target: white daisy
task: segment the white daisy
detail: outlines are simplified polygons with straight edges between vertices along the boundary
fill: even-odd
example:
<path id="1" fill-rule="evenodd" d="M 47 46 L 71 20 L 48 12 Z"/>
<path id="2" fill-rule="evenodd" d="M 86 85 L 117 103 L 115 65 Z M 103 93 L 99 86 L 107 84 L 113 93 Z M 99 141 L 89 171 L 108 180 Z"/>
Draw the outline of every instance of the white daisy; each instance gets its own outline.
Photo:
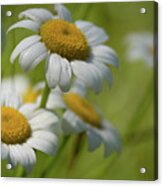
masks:
<path id="1" fill-rule="evenodd" d="M 14 166 L 18 163 L 27 169 L 27 171 L 31 171 L 32 167 L 36 162 L 36 157 L 34 149 L 38 150 L 51 155 L 56 153 L 58 141 L 56 134 L 52 131 L 57 127 L 58 119 L 53 113 L 44 109 L 36 109 L 35 105 L 30 103 L 22 105 L 20 97 L 11 93 L 1 93 L 1 119 L 2 123 L 1 132 L 1 158 L 8 160 L 8 162 Z"/>
<path id="2" fill-rule="evenodd" d="M 126 39 L 126 42 L 128 46 L 127 54 L 126 55 L 128 60 L 132 62 L 138 61 L 139 60 L 143 60 L 147 65 L 152 67 L 153 66 L 154 58 L 154 42 L 153 35 L 150 33 L 132 33 L 134 34 L 129 34 Z"/>
<path id="3" fill-rule="evenodd" d="M 38 98 L 41 94 L 41 93 L 45 86 L 45 84 L 44 82 L 40 82 L 38 83 L 34 86 L 32 86 L 31 82 L 29 80 L 26 76 L 18 74 L 13 77 L 7 77 L 2 79 L 1 85 L 1 89 L 5 92 L 14 92 L 20 96 L 22 97 L 23 103 L 33 103 L 37 102 L 39 106 L 38 99 Z"/>
<path id="4" fill-rule="evenodd" d="M 23 75 L 18 74 L 13 77 L 9 76 L 11 77 L 8 77 L 2 78 L 1 87 L 2 90 L 7 93 L 8 91 L 9 93 L 13 91 L 19 95 L 23 95 L 27 90 L 30 86 L 30 82 L 28 78 L 27 77 Z"/>
<path id="5" fill-rule="evenodd" d="M 99 147 L 101 143 L 103 143 L 105 148 L 104 154 L 106 158 L 111 153 L 114 151 L 118 151 L 119 152 L 121 148 L 120 142 L 120 138 L 116 130 L 112 127 L 110 123 L 109 123 L 104 119 L 102 117 L 94 106 L 85 99 L 83 95 L 85 95 L 85 90 L 84 92 L 83 86 L 78 84 L 78 87 L 73 88 L 67 93 L 59 93 L 59 90 L 55 91 L 54 91 L 50 94 L 49 99 L 47 103 L 47 107 L 50 109 L 58 107 L 59 108 L 65 108 L 65 111 L 63 115 L 62 124 L 62 129 L 65 135 L 68 135 L 72 133 L 77 133 L 86 132 L 86 133 L 88 137 L 88 146 L 90 151 L 93 151 Z M 82 86 L 82 90 L 80 89 Z"/>
<path id="6" fill-rule="evenodd" d="M 24 39 L 18 44 L 12 53 L 10 60 L 12 64 L 19 55 L 19 62 L 23 69 L 27 71 L 32 69 L 39 64 L 42 60 L 46 59 L 46 77 L 48 84 L 50 88 L 54 88 L 58 85 L 64 91 L 68 91 L 70 87 L 73 75 L 83 82 L 89 87 L 93 88 L 97 93 L 101 90 L 104 78 L 110 85 L 112 81 L 112 74 L 109 68 L 109 65 L 118 66 L 118 61 L 117 56 L 114 50 L 107 46 L 102 44 L 107 40 L 108 40 L 108 36 L 103 29 L 96 26 L 92 23 L 80 20 L 73 23 L 71 21 L 71 15 L 68 9 L 62 5 L 58 4 L 54 7 L 57 15 L 55 16 L 47 10 L 42 8 L 34 8 L 28 9 L 24 11 L 19 14 L 19 18 L 24 18 L 24 19 L 12 25 L 7 31 L 10 31 L 16 28 L 23 28 L 27 29 L 32 30 L 35 34 Z"/>

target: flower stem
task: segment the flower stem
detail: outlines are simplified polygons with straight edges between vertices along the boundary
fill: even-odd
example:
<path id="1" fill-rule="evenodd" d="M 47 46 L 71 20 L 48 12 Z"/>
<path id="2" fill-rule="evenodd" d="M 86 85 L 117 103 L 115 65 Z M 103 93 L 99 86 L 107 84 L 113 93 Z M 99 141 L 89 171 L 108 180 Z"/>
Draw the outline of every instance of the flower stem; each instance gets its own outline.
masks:
<path id="1" fill-rule="evenodd" d="M 46 105 L 50 91 L 50 90 L 48 86 L 47 82 L 45 82 L 45 87 L 43 92 L 41 101 L 40 106 L 40 108 L 45 108 L 46 106 Z"/>
<path id="2" fill-rule="evenodd" d="M 74 146 L 71 157 L 69 164 L 69 167 L 70 169 L 74 167 L 73 166 L 76 160 L 78 155 L 79 155 L 81 148 L 85 133 L 84 132 L 79 134 L 78 134 L 75 139 L 75 142 L 73 146 Z"/>
<path id="3" fill-rule="evenodd" d="M 42 178 L 46 177 L 47 170 L 48 171 L 50 171 L 55 165 L 55 164 L 63 151 L 64 148 L 68 142 L 70 138 L 70 136 L 65 136 L 59 149 L 56 156 L 54 156 L 54 158 L 49 161 L 47 166 L 46 167 L 42 172 L 40 176 Z"/>

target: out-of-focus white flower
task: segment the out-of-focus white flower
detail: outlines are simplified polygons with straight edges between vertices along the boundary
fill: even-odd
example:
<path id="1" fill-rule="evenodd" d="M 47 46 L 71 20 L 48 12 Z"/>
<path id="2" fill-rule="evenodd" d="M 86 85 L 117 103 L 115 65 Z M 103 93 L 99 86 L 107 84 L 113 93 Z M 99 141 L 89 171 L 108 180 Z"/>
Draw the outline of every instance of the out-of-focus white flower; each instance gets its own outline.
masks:
<path id="1" fill-rule="evenodd" d="M 129 34 L 126 39 L 126 42 L 128 46 L 126 57 L 129 62 L 144 61 L 147 65 L 152 67 L 154 62 L 154 44 L 153 35 L 150 33 L 132 33 L 134 34 Z"/>
<path id="2" fill-rule="evenodd" d="M 29 80 L 26 76 L 22 75 L 16 75 L 13 77 L 7 77 L 2 79 L 1 86 L 2 90 L 7 93 L 8 92 L 14 92 L 21 96 L 24 103 L 38 103 L 39 105 L 38 98 L 41 94 L 41 93 L 45 86 L 45 84 L 44 82 L 40 82 L 38 83 L 34 86 L 32 86 L 31 82 Z"/>
<path id="3" fill-rule="evenodd" d="M 28 78 L 26 76 L 22 75 L 16 75 L 12 77 L 11 76 L 9 77 L 3 78 L 1 84 L 1 88 L 2 88 L 4 92 L 9 92 L 9 93 L 13 91 L 14 92 L 15 92 L 19 95 L 23 95 L 27 90 L 30 86 L 30 82 Z"/>
<path id="4" fill-rule="evenodd" d="M 109 68 L 109 65 L 118 66 L 118 61 L 117 56 L 114 50 L 102 44 L 109 38 L 102 28 L 96 26 L 92 23 L 80 20 L 73 23 L 71 21 L 71 14 L 67 8 L 59 4 L 55 4 L 55 11 L 58 15 L 54 15 L 49 11 L 42 8 L 32 8 L 24 11 L 19 14 L 19 18 L 24 18 L 24 19 L 12 25 L 8 30 L 9 31 L 18 28 L 23 28 L 31 30 L 36 33 L 35 34 L 24 39 L 18 44 L 12 53 L 10 60 L 12 64 L 19 55 L 19 62 L 23 69 L 27 71 L 36 67 L 42 60 L 46 59 L 46 78 L 50 88 L 54 88 L 58 85 L 63 91 L 68 91 L 71 85 L 73 75 L 83 82 L 89 87 L 93 88 L 96 92 L 100 92 L 104 78 L 110 85 L 112 82 L 112 74 Z"/>
<path id="5" fill-rule="evenodd" d="M 57 135 L 54 133 L 56 126 L 57 128 L 58 119 L 55 114 L 51 112 L 44 109 L 36 109 L 36 104 L 27 103 L 23 105 L 20 97 L 13 93 L 1 92 L 1 120 L 2 124 L 1 131 L 1 158 L 6 160 L 15 167 L 18 162 L 30 172 L 36 161 L 36 157 L 34 149 L 38 150 L 51 155 L 56 153 L 58 141 Z"/>
<path id="6" fill-rule="evenodd" d="M 68 135 L 72 133 L 80 133 L 84 132 L 87 134 L 88 138 L 89 150 L 92 151 L 98 148 L 102 142 L 104 144 L 105 150 L 104 154 L 106 158 L 111 153 L 114 151 L 120 151 L 121 147 L 120 137 L 115 128 L 112 127 L 110 123 L 106 121 L 92 104 L 84 98 L 85 92 L 86 94 L 84 87 L 80 84 L 77 81 L 75 84 L 68 93 L 62 93 L 59 89 L 55 90 L 50 94 L 49 99 L 47 103 L 47 107 L 50 109 L 57 108 L 64 108 L 65 110 L 62 120 L 62 129 L 64 133 L 64 134 Z"/>

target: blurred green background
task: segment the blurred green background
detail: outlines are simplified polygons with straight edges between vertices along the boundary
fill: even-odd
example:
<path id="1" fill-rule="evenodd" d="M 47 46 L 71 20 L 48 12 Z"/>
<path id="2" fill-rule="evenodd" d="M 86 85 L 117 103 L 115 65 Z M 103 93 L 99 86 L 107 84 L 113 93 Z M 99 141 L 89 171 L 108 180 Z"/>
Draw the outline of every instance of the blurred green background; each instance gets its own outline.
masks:
<path id="1" fill-rule="evenodd" d="M 89 100 L 100 108 L 103 114 L 118 130 L 122 139 L 122 152 L 119 154 L 113 154 L 107 158 L 103 158 L 103 146 L 91 153 L 87 151 L 87 139 L 84 140 L 74 166 L 69 170 L 68 163 L 70 159 L 75 137 L 74 135 L 64 149 L 61 155 L 58 157 L 55 165 L 52 164 L 54 158 L 37 151 L 37 163 L 32 172 L 23 176 L 30 177 L 66 178 L 104 179 L 153 180 L 156 172 L 155 168 L 154 143 L 154 89 L 153 78 L 154 74 L 152 68 L 148 68 L 141 60 L 136 63 L 128 63 L 125 58 L 126 48 L 124 41 L 127 34 L 134 32 L 142 32 L 146 31 L 153 32 L 154 22 L 153 23 L 154 9 L 154 2 L 126 2 L 124 3 L 90 3 L 66 4 L 72 14 L 73 20 L 81 19 L 93 22 L 97 25 L 104 28 L 109 35 L 110 38 L 107 44 L 116 50 L 119 57 L 120 63 L 119 69 L 112 69 L 114 80 L 111 90 L 105 83 L 101 95 L 96 95 L 90 91 L 89 94 Z M 24 29 L 18 29 L 5 36 L 5 42 L 3 46 L 2 57 L 2 78 L 19 73 L 24 73 L 17 62 L 12 66 L 8 60 L 13 49 L 20 40 L 33 33 Z M 2 25 L 5 33 L 9 26 L 18 20 L 17 17 L 20 12 L 31 7 L 43 7 L 53 11 L 53 5 L 26 5 L 2 6 Z M 45 63 L 43 62 L 36 68 L 27 74 L 33 84 L 44 79 L 44 70 Z M 19 176 L 19 168 L 11 170 L 6 170 L 6 161 L 2 161 L 2 176 Z M 139 10 L 142 6 L 147 9 L 147 14 L 140 14 Z M 5 13 L 8 9 L 14 13 L 11 17 L 7 17 Z M 141 174 L 139 171 L 142 166 L 148 170 L 145 174 Z"/>

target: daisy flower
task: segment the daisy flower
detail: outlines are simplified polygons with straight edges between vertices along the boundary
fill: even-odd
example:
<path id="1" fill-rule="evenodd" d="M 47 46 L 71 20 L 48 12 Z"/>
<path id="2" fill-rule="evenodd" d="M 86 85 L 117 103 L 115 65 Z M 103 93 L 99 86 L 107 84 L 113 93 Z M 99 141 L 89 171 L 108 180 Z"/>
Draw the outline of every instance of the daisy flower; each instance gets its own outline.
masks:
<path id="1" fill-rule="evenodd" d="M 45 84 L 44 82 L 40 82 L 38 83 L 34 86 L 32 86 L 31 82 L 29 80 L 26 76 L 18 74 L 13 77 L 9 77 L 3 78 L 1 83 L 1 87 L 4 92 L 9 92 L 9 93 L 14 91 L 17 94 L 22 97 L 23 103 L 33 103 L 38 102 L 38 98 L 41 94 L 41 93 L 45 86 Z"/>
<path id="2" fill-rule="evenodd" d="M 106 121 L 92 104 L 84 98 L 85 92 L 82 86 L 78 84 L 77 83 L 78 87 L 72 87 L 69 92 L 65 93 L 57 93 L 60 91 L 54 91 L 50 94 L 49 99 L 47 103 L 47 108 L 52 109 L 55 107 L 64 108 L 65 110 L 62 120 L 62 128 L 64 135 L 68 135 L 72 133 L 80 133 L 84 132 L 87 134 L 88 140 L 88 147 L 89 151 L 93 151 L 96 149 L 103 143 L 105 148 L 104 152 L 104 156 L 106 157 L 110 155 L 113 151 L 115 151 L 119 152 L 121 148 L 120 142 L 120 138 L 115 128 L 112 127 L 110 123 Z M 57 103 L 54 101 L 58 99 Z M 82 87 L 82 89 L 79 88 Z"/>
<path id="3" fill-rule="evenodd" d="M 146 64 L 147 65 L 152 67 L 153 66 L 154 58 L 154 42 L 153 35 L 150 33 L 135 33 L 128 35 L 126 39 L 126 42 L 128 46 L 127 54 L 126 55 L 128 60 L 132 62 L 138 61 L 139 60 L 143 60 Z"/>
<path id="4" fill-rule="evenodd" d="M 10 76 L 8 77 L 2 78 L 1 87 L 2 90 L 7 93 L 8 91 L 9 93 L 13 91 L 17 94 L 19 95 L 23 95 L 30 86 L 30 82 L 28 78 L 27 77 L 23 75 L 18 74 L 12 77 Z"/>
<path id="5" fill-rule="evenodd" d="M 57 149 L 58 140 L 56 135 L 53 131 L 57 127 L 58 119 L 53 113 L 44 109 L 36 109 L 35 105 L 30 103 L 22 105 L 20 97 L 11 93 L 3 93 L 2 91 L 1 98 L 1 120 L 2 124 L 1 129 L 1 158 L 7 160 L 14 167 L 19 163 L 28 170 L 26 171 L 30 171 L 36 162 L 36 157 L 34 149 L 41 151 L 50 155 L 55 154 Z"/>
<path id="6" fill-rule="evenodd" d="M 15 59 L 19 56 L 19 62 L 23 69 L 26 71 L 30 70 L 36 67 L 42 60 L 46 60 L 46 78 L 50 88 L 54 88 L 58 85 L 63 91 L 68 91 L 71 85 L 72 77 L 76 76 L 81 81 L 85 83 L 88 87 L 93 88 L 95 92 L 100 92 L 104 78 L 110 85 L 112 81 L 112 74 L 109 68 L 109 65 L 118 66 L 118 61 L 117 56 L 114 50 L 102 44 L 109 39 L 104 30 L 90 22 L 79 20 L 72 23 L 71 14 L 67 8 L 59 4 L 55 4 L 55 11 L 58 15 L 54 15 L 49 11 L 42 8 L 34 8 L 28 9 L 20 13 L 18 17 L 24 19 L 12 25 L 8 30 L 8 32 L 17 28 L 25 28 L 33 31 L 34 35 L 28 37 L 22 40 L 16 47 L 10 56 L 11 63 L 14 63 Z"/>

